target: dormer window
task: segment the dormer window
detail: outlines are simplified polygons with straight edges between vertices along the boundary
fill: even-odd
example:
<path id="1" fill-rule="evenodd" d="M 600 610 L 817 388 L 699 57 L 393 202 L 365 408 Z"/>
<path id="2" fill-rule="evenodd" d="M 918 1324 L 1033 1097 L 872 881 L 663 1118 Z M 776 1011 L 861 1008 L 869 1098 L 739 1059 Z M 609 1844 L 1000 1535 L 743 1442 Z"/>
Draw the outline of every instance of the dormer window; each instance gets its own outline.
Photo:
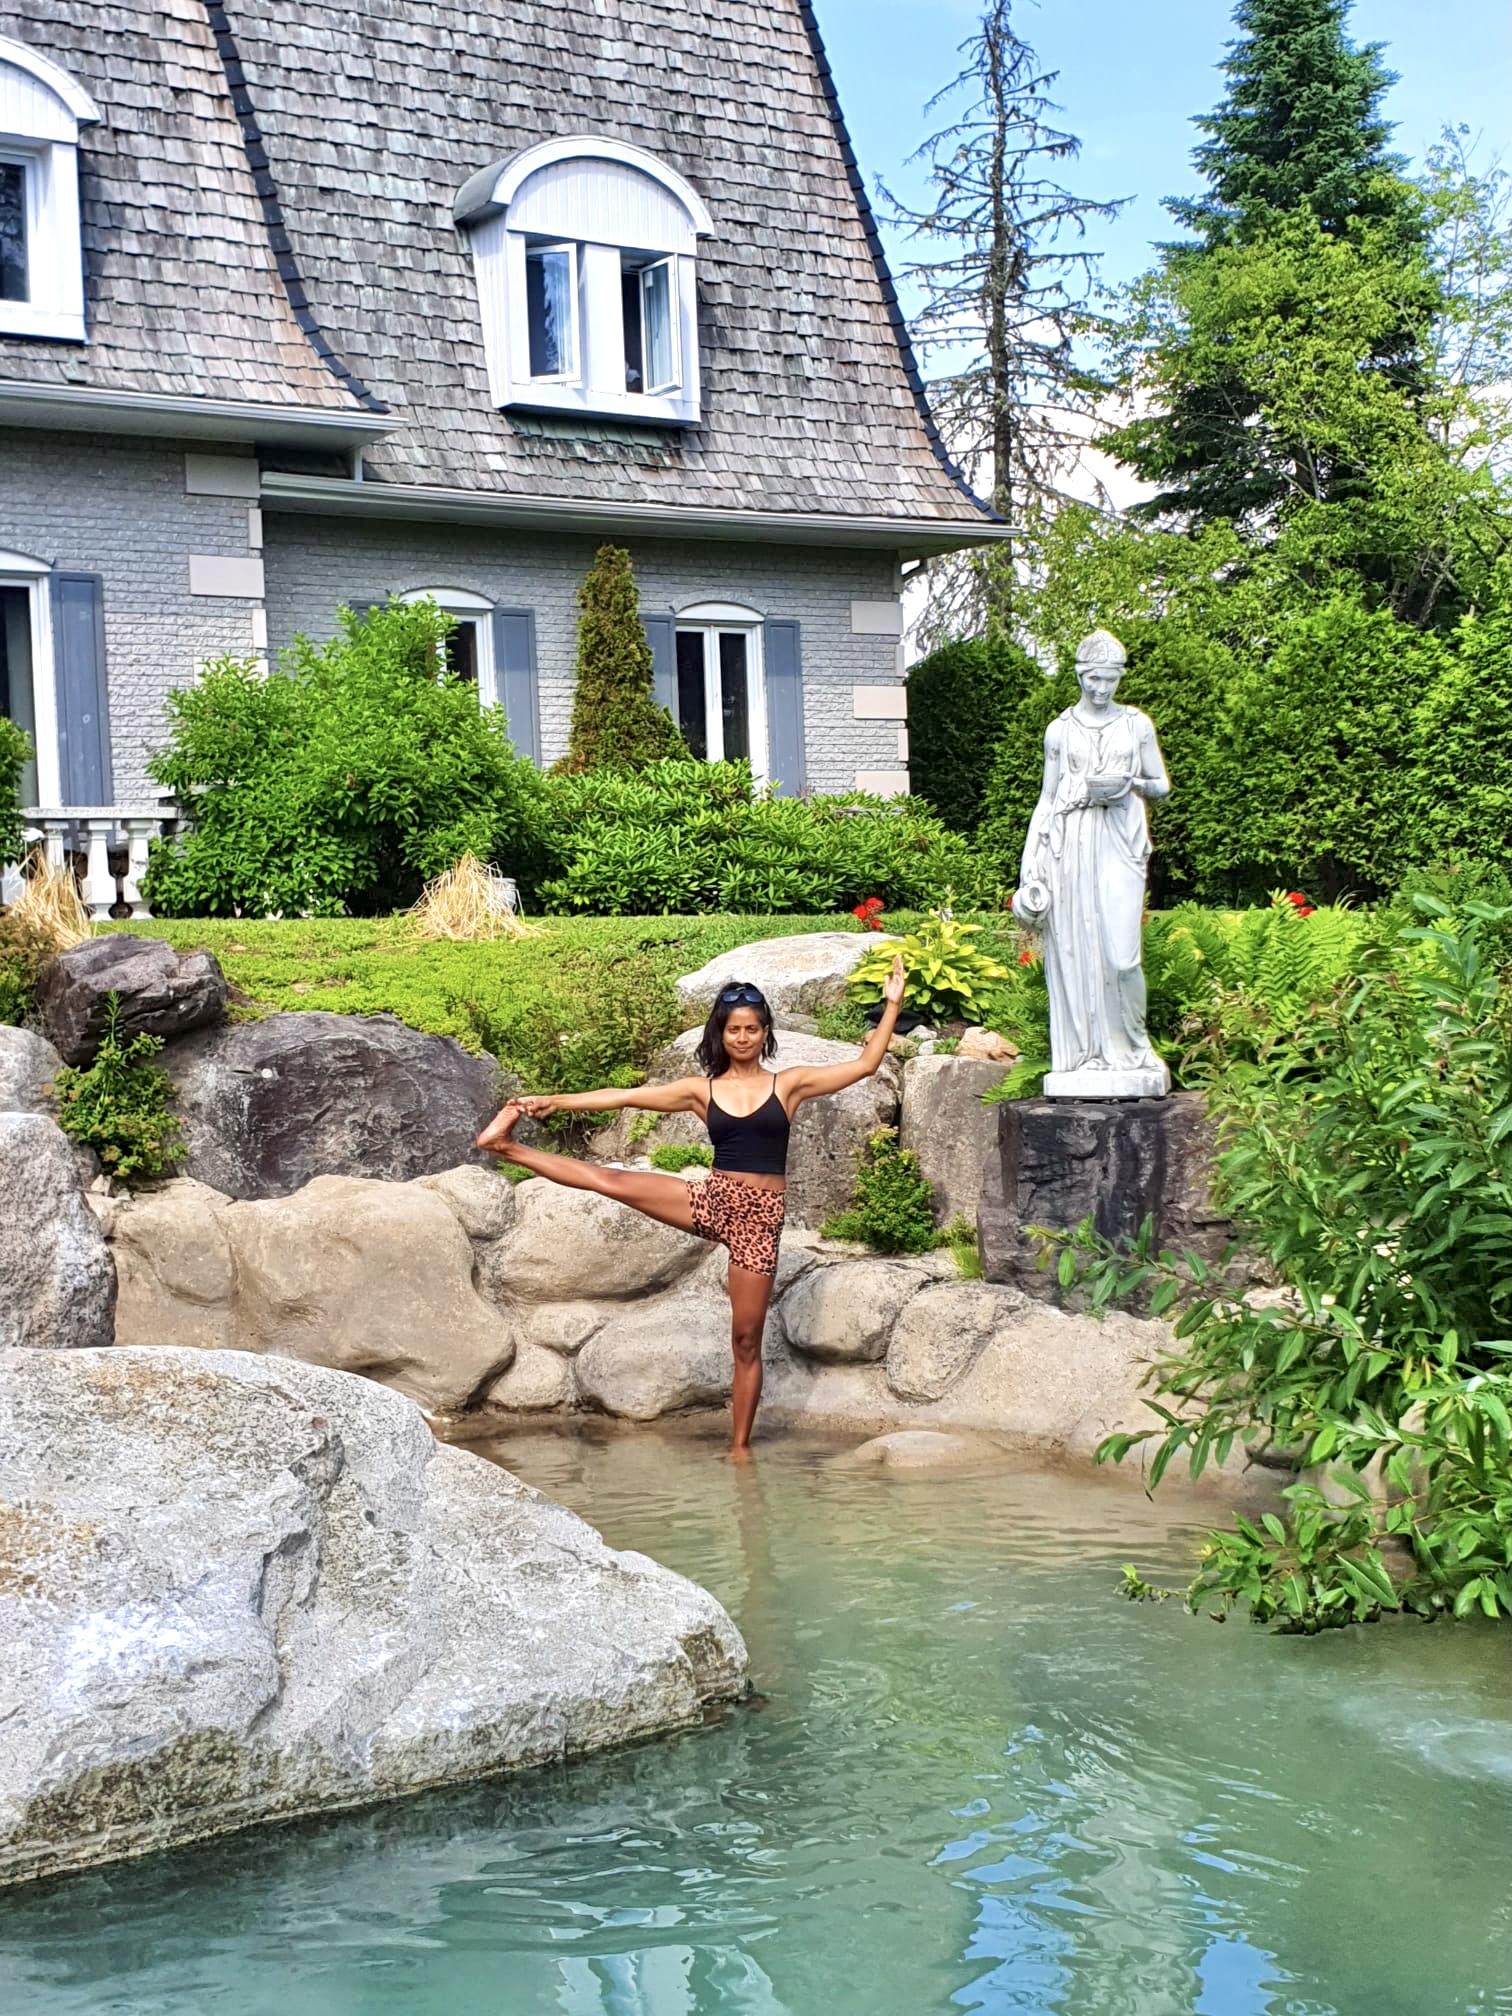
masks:
<path id="1" fill-rule="evenodd" d="M 697 419 L 699 410 L 696 274 L 697 238 L 713 231 L 707 209 L 686 181 L 648 152 L 616 142 L 586 137 L 547 142 L 471 178 L 456 201 L 457 222 L 471 237 L 492 395 L 499 407 L 608 415 L 682 425 Z"/>
<path id="2" fill-rule="evenodd" d="M 66 72 L 25 43 L 0 37 L 0 333 L 53 340 L 82 341 L 86 338 L 77 171 L 78 128 L 101 118 L 92 100 Z"/>

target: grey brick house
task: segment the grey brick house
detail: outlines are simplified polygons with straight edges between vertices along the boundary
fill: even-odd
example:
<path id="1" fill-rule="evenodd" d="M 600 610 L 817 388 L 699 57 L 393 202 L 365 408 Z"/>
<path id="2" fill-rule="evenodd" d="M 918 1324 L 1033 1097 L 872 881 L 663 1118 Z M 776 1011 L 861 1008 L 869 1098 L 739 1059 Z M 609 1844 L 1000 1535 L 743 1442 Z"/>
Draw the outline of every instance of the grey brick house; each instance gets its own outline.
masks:
<path id="1" fill-rule="evenodd" d="M 39 825 L 92 812 L 96 869 L 129 828 L 137 855 L 153 804 L 145 766 L 163 731 L 163 697 L 218 653 L 272 658 L 296 630 L 329 635 L 337 606 L 429 593 L 458 616 L 455 659 L 507 713 L 516 745 L 543 763 L 564 750 L 571 708 L 577 585 L 603 538 L 631 548 L 661 696 L 702 754 L 742 754 L 781 789 L 907 788 L 899 587 L 909 563 L 1001 534 L 954 472 L 932 427 L 808 0 L 522 0 L 490 10 L 448 0 L 0 0 L 0 706 L 34 733 Z"/>

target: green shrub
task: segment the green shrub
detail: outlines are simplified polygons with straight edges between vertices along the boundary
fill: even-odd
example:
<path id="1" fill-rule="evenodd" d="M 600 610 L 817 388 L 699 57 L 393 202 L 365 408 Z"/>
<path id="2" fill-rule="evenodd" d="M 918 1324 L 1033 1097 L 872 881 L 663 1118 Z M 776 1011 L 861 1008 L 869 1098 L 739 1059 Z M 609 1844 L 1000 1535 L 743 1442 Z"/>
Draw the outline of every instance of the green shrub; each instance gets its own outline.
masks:
<path id="1" fill-rule="evenodd" d="M 1424 865 L 1456 858 L 1505 862 L 1512 851 L 1512 563 L 1504 559 L 1493 576 L 1493 598 L 1485 612 L 1465 617 L 1452 639 L 1453 659 L 1418 701 L 1411 728 L 1414 763 L 1407 796 L 1411 836 L 1411 858 Z"/>
<path id="2" fill-rule="evenodd" d="M 24 830 L 20 817 L 20 790 L 22 774 L 32 755 L 32 745 L 27 735 L 8 717 L 0 714 L 0 864 L 20 860 L 24 845 Z"/>
<path id="3" fill-rule="evenodd" d="M 146 885 L 148 900 L 161 916 L 378 914 L 412 904 L 424 883 L 469 852 L 528 878 L 540 785 L 534 768 L 514 754 L 501 710 L 479 707 L 476 686 L 444 670 L 442 647 L 451 620 L 430 604 L 392 603 L 361 618 L 344 608 L 339 635 L 322 646 L 300 636 L 284 655 L 279 675 L 262 678 L 252 662 L 226 658 L 207 667 L 198 685 L 169 695 L 170 740 L 149 767 L 192 813 L 193 831 L 154 844 Z"/>
<path id="4" fill-rule="evenodd" d="M 96 1152 L 107 1175 L 124 1182 L 154 1180 L 167 1176 L 187 1152 L 178 1135 L 177 1123 L 168 1109 L 173 1085 L 167 1073 L 150 1061 L 162 1048 L 162 1039 L 145 1033 L 123 1040 L 119 1024 L 119 999 L 113 994 L 109 999 L 105 1034 L 93 1063 L 84 1068 L 63 1066 L 54 1080 L 58 1124 L 73 1141 Z"/>
<path id="5" fill-rule="evenodd" d="M 546 781 L 545 830 L 553 863 L 536 894 L 547 910 L 615 915 L 836 911 L 876 895 L 890 908 L 922 908 L 956 886 L 970 900 L 995 900 L 997 880 L 970 848 L 912 801 L 883 801 L 857 794 L 831 799 L 778 798 L 754 793 L 748 764 L 654 763 L 634 774 L 600 772 L 584 777 L 561 775 Z"/>
<path id="6" fill-rule="evenodd" d="M 566 769 L 576 772 L 641 768 L 653 761 L 688 756 L 688 749 L 670 714 L 653 701 L 653 658 L 638 611 L 638 595 L 629 552 L 606 543 L 600 547 L 577 595 L 580 611 L 575 692 Z"/>
<path id="7" fill-rule="evenodd" d="M 938 1242 L 933 1213 L 933 1193 L 913 1152 L 900 1149 L 895 1129 L 887 1128 L 874 1131 L 860 1157 L 854 1201 L 850 1207 L 822 1227 L 824 1237 L 860 1242 L 883 1254 L 919 1253 L 933 1249 Z"/>
<path id="8" fill-rule="evenodd" d="M 996 745 L 1030 689 L 1045 682 L 1041 668 L 1013 641 L 995 634 L 989 637 L 951 641 L 916 663 L 908 672 L 909 762 L 913 789 L 950 829 L 969 836 L 981 820 L 983 797 Z"/>
<path id="9" fill-rule="evenodd" d="M 1157 1441 L 1152 1482 L 1184 1451 L 1195 1475 L 1237 1446 L 1289 1455 L 1299 1464 L 1382 1465 L 1396 1501 L 1384 1508 L 1362 1488 L 1342 1509 L 1320 1502 L 1305 1479 L 1293 1489 L 1290 1514 L 1211 1538 L 1189 1600 L 1223 1609 L 1238 1599 L 1287 1628 L 1312 1630 L 1393 1610 L 1512 1613 L 1507 1354 L 1512 1333 L 1512 1029 L 1504 976 L 1484 955 L 1485 940 L 1507 926 L 1508 913 L 1417 899 L 1422 917 L 1361 979 L 1219 1082 L 1214 1097 L 1223 1132 L 1219 1193 L 1245 1240 L 1269 1259 L 1290 1296 L 1257 1308 L 1193 1257 L 1154 1253 L 1146 1232 L 1131 1256 L 1113 1253 L 1085 1227 L 1063 1244 L 1060 1278 L 1069 1284 L 1087 1255 L 1094 1308 L 1152 1284 L 1155 1313 L 1176 1312 L 1175 1343 L 1152 1370 L 1161 1427 L 1108 1440 L 1099 1455 L 1119 1461 L 1139 1442 Z M 1394 1579 L 1383 1552 L 1396 1540 L 1411 1557 Z"/>
<path id="10" fill-rule="evenodd" d="M 854 967 L 846 985 L 857 1000 L 870 1004 L 880 1001 L 895 958 L 901 954 L 905 972 L 904 1006 L 931 1020 L 965 1019 L 979 1021 L 1009 977 L 1009 969 L 973 942 L 982 927 L 956 918 L 948 901 L 898 944 L 881 942 L 871 946 Z"/>
<path id="11" fill-rule="evenodd" d="M 649 1159 L 655 1169 L 669 1173 L 677 1173 L 689 1167 L 712 1167 L 714 1150 L 706 1144 L 684 1144 L 662 1143 L 652 1148 Z"/>

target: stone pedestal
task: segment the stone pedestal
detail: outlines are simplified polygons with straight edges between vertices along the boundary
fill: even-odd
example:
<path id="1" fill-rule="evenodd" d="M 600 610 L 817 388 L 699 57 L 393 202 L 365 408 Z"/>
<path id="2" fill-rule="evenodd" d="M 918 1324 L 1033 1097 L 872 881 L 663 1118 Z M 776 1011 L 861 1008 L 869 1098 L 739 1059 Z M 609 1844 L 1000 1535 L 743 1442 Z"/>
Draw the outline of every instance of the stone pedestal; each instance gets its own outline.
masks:
<path id="1" fill-rule="evenodd" d="M 1168 1098 L 1109 1102 L 1043 1098 L 1005 1103 L 997 1107 L 997 1135 L 985 1162 L 978 1226 L 984 1272 L 989 1281 L 1010 1283 L 1045 1301 L 1062 1300 L 1053 1269 L 1040 1272 L 1027 1226 L 1069 1230 L 1090 1216 L 1101 1235 L 1116 1242 L 1132 1239 L 1146 1216 L 1152 1216 L 1159 1244 L 1195 1250 L 1211 1261 L 1221 1256 L 1233 1230 L 1213 1204 L 1210 1189 L 1213 1135 L 1200 1095 L 1180 1092 Z"/>

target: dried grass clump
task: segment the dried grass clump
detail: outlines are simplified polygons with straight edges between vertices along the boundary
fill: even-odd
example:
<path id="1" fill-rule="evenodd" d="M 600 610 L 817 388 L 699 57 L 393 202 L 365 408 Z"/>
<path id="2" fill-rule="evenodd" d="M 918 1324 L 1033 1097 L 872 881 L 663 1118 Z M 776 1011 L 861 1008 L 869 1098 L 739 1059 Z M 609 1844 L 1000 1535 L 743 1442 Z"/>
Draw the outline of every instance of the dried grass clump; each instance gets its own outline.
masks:
<path id="1" fill-rule="evenodd" d="M 516 915 L 510 884 L 505 877 L 470 853 L 425 887 L 422 897 L 409 914 L 419 937 L 460 941 L 485 941 L 501 937 L 518 938 L 538 935 Z"/>
<path id="2" fill-rule="evenodd" d="M 93 937 L 91 921 L 80 897 L 74 873 L 69 865 L 53 866 L 41 848 L 35 848 L 27 862 L 21 894 L 5 913 L 6 921 L 18 935 L 56 954 Z"/>

